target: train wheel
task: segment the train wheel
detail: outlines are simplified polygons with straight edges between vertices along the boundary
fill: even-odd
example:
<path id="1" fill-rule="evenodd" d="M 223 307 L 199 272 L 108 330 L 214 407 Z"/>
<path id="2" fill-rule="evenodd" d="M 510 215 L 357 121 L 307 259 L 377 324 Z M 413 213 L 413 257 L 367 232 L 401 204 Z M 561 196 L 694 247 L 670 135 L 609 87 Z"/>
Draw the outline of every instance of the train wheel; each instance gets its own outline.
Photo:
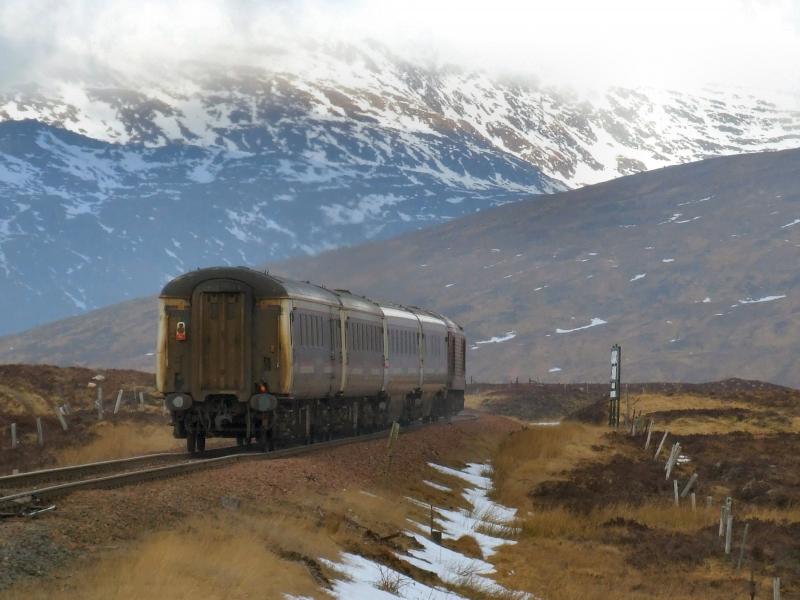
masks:
<path id="1" fill-rule="evenodd" d="M 187 451 L 192 455 L 196 454 L 196 446 L 197 436 L 195 432 L 188 432 L 186 437 L 187 445 Z"/>

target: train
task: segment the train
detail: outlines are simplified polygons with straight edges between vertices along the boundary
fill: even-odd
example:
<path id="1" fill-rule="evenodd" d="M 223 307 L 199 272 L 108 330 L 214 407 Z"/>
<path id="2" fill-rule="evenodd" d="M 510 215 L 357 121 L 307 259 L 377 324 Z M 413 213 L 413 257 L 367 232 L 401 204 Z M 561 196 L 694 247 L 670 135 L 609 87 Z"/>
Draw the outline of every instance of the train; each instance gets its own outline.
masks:
<path id="1" fill-rule="evenodd" d="M 192 271 L 168 282 L 160 292 L 157 352 L 157 387 L 170 414 L 174 437 L 185 440 L 190 454 L 203 453 L 208 437 L 235 438 L 238 446 L 256 444 L 264 451 L 299 443 L 310 443 L 386 429 L 394 422 L 404 424 L 450 417 L 464 408 L 466 338 L 462 327 L 447 317 L 418 307 L 375 301 L 347 290 L 328 288 L 244 267 L 211 267 Z"/>

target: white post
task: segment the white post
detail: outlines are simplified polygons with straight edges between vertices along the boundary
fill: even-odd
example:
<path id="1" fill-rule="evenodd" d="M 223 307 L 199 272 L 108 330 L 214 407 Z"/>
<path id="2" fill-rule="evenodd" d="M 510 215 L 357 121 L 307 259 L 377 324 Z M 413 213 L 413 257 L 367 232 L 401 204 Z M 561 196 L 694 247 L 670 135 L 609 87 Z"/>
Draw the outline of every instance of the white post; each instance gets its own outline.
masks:
<path id="1" fill-rule="evenodd" d="M 733 526 L 733 518 L 732 514 L 728 514 L 727 517 L 726 531 L 725 542 L 725 554 L 729 555 L 731 552 L 732 532 Z"/>
<path id="2" fill-rule="evenodd" d="M 68 425 L 66 420 L 62 412 L 58 407 L 55 412 L 63 430 L 66 431 L 68 430 Z"/>
<path id="3" fill-rule="evenodd" d="M 18 447 L 17 430 L 17 424 L 15 423 L 11 423 L 11 449 L 15 449 Z"/>
<path id="4" fill-rule="evenodd" d="M 780 577 L 773 577 L 773 600 L 781 600 L 780 581 Z"/>
<path id="5" fill-rule="evenodd" d="M 657 460 L 660 453 L 664 445 L 668 435 L 668 431 L 665 431 L 663 435 L 662 439 L 657 448 L 656 452 L 654 456 L 654 460 Z"/>
<path id="6" fill-rule="evenodd" d="M 673 479 L 674 497 L 674 502 L 676 507 L 679 506 L 679 502 L 678 483 L 677 479 Z"/>
<path id="7" fill-rule="evenodd" d="M 116 415 L 119 411 L 123 394 L 123 390 L 121 388 L 118 393 L 113 413 L 114 414 Z"/>
<path id="8" fill-rule="evenodd" d="M 683 490 L 680 497 L 686 497 L 688 493 L 696 482 L 698 477 L 698 473 L 693 473 Z"/>
<path id="9" fill-rule="evenodd" d="M 43 427 L 41 417 L 36 417 L 37 437 L 37 441 L 39 446 L 43 446 L 44 444 Z"/>

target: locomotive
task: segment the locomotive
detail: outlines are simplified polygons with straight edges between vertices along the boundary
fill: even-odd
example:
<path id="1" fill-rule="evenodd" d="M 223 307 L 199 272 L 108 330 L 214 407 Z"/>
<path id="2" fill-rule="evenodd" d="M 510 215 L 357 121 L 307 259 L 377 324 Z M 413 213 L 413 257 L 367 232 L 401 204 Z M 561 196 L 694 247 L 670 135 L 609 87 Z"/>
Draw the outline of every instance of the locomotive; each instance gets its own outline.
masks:
<path id="1" fill-rule="evenodd" d="M 375 301 L 342 289 L 333 290 L 243 267 L 212 267 L 189 272 L 168 282 L 160 294 L 157 352 L 157 386 L 170 413 L 174 437 L 187 439 L 187 450 L 194 454 L 204 452 L 206 437 L 236 438 L 238 446 L 256 442 L 264 452 L 291 443 L 306 443 L 379 430 L 398 420 L 403 425 L 417 420 L 430 421 L 460 412 L 464 404 L 466 342 L 462 327 L 446 317 L 417 307 Z"/>

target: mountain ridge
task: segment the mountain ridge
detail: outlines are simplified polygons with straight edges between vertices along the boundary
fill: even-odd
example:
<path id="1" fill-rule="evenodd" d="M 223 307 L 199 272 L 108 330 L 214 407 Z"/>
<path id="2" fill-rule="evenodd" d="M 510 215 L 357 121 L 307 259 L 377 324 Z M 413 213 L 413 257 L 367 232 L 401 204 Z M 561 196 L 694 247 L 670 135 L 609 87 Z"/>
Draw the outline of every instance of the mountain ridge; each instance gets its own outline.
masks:
<path id="1" fill-rule="evenodd" d="M 78 81 L 54 81 L 48 88 L 0 91 L 0 254 L 0 335 L 154 291 L 162 282 L 189 268 L 217 264 L 258 264 L 389 237 L 525 198 L 714 155 L 780 149 L 800 144 L 800 111 L 731 90 L 688 92 L 612 88 L 588 101 L 529 81 L 501 79 L 456 68 L 430 68 L 404 61 L 378 44 L 301 47 L 269 55 L 270 68 L 188 64 L 167 78 L 161 72 L 139 82 L 108 73 L 106 86 Z"/>
<path id="2" fill-rule="evenodd" d="M 800 192 L 795 185 L 800 175 L 800 149 L 713 159 L 651 171 L 592 186 L 506 205 L 399 237 L 270 265 L 276 273 L 439 311 L 464 324 L 470 341 L 467 359 L 471 375 L 480 380 L 598 381 L 607 378 L 608 347 L 618 341 L 624 347 L 628 380 L 708 381 L 734 375 L 792 385 L 800 384 L 793 360 L 800 348 L 800 339 L 794 332 L 800 311 L 800 279 L 794 267 L 800 248 Z M 151 297 L 65 322 L 39 329 L 0 339 L 0 360 L 10 362 L 69 362 L 152 368 L 156 306 Z"/>

